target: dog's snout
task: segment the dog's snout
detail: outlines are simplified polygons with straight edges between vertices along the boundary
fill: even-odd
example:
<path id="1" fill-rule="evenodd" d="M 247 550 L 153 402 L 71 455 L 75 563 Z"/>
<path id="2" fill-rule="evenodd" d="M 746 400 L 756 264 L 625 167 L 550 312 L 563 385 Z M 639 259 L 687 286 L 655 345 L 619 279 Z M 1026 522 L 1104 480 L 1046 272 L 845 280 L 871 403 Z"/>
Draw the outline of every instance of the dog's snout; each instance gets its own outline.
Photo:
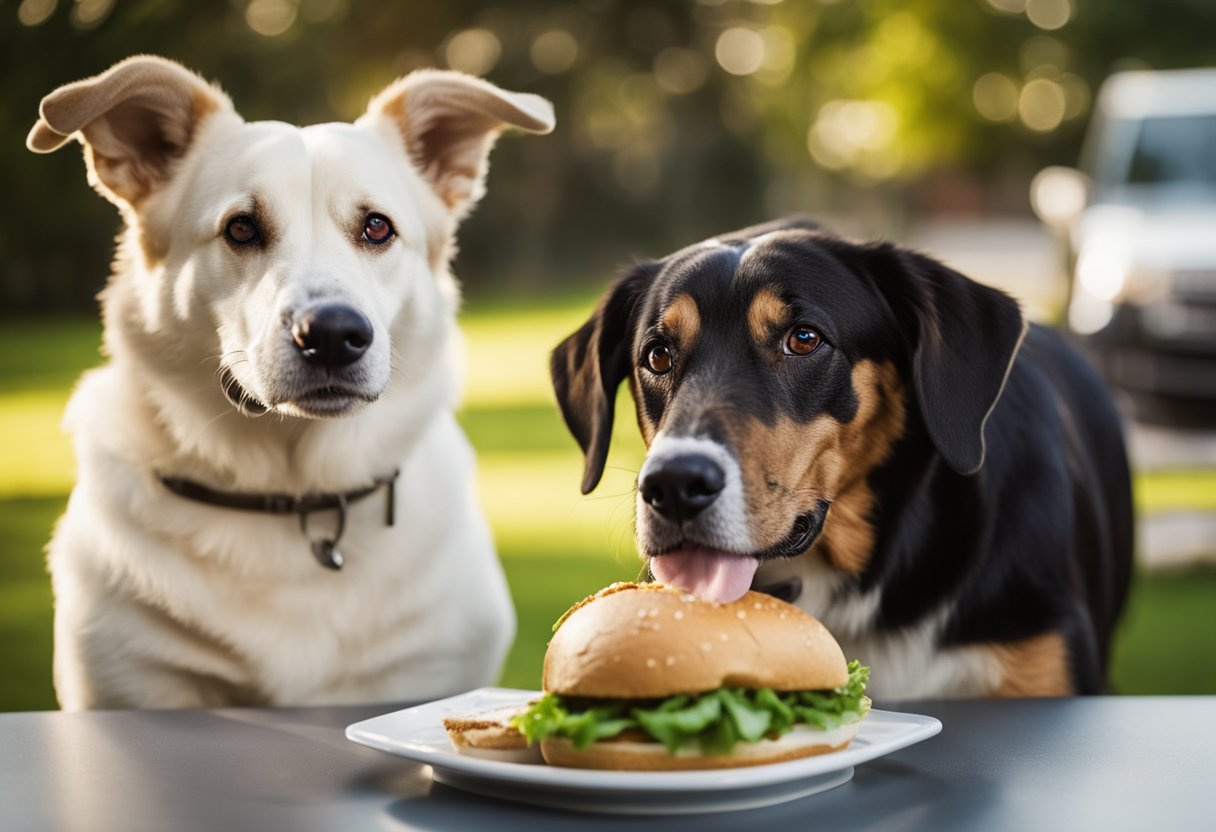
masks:
<path id="1" fill-rule="evenodd" d="M 719 464 L 707 456 L 699 454 L 685 454 L 668 459 L 645 474 L 639 484 L 639 489 L 642 499 L 662 516 L 677 523 L 690 519 L 714 502 L 725 486 L 725 473 Z"/>
<path id="2" fill-rule="evenodd" d="M 354 363 L 365 353 L 372 341 L 374 332 L 371 323 L 366 316 L 351 306 L 339 304 L 329 304 L 306 311 L 293 323 L 292 332 L 295 345 L 304 359 L 328 367 L 342 367 Z"/>

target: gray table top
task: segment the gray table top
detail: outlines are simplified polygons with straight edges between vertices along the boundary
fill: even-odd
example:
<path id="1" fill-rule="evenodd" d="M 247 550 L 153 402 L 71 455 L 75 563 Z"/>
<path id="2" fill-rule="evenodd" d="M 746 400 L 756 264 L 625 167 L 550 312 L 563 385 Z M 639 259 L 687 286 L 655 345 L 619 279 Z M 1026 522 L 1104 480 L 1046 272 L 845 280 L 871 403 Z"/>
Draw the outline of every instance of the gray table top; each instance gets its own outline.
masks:
<path id="1" fill-rule="evenodd" d="M 0 830 L 118 830 L 122 832 L 210 830 L 492 830 L 645 829 L 644 819 L 579 814 L 481 798 L 432 782 L 427 768 L 347 742 L 342 735 L 345 725 L 396 708 L 394 706 L 257 710 L 0 714 Z M 802 829 L 1081 830 L 1216 828 L 1216 697 L 1111 698 L 883 703 L 886 708 L 934 715 L 945 724 L 940 736 L 858 767 L 852 781 L 836 789 L 768 809 L 662 819 L 664 830 Z"/>

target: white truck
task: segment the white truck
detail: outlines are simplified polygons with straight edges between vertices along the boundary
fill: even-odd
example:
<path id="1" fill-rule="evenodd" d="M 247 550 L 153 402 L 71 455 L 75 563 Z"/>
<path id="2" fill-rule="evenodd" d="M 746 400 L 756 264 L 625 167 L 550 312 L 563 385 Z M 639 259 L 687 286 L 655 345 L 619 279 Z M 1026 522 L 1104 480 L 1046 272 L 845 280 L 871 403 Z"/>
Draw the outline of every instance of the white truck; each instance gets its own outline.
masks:
<path id="1" fill-rule="evenodd" d="M 1059 233 L 1069 274 L 1068 327 L 1088 350 L 1106 379 L 1128 399 L 1138 419 L 1190 426 L 1216 426 L 1216 69 L 1123 72 L 1110 76 L 1099 92 L 1078 169 L 1047 168 L 1035 178 L 1030 194 L 1036 213 Z"/>

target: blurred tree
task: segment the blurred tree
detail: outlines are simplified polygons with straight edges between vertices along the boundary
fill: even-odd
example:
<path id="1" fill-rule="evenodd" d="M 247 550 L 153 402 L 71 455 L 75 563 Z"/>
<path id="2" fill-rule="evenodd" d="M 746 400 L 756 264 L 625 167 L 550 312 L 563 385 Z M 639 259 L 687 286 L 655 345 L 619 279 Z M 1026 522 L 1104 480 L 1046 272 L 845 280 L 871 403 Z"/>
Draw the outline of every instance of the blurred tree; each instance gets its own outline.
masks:
<path id="1" fill-rule="evenodd" d="M 0 312 L 88 307 L 104 280 L 117 218 L 109 206 L 89 194 L 75 153 L 36 159 L 21 148 L 42 94 L 139 51 L 168 55 L 222 84 L 247 118 L 309 122 L 356 117 L 377 89 L 418 65 L 447 65 L 550 97 L 558 109 L 558 132 L 542 139 L 504 140 L 495 153 L 487 198 L 464 228 L 457 271 L 473 292 L 543 290 L 598 277 L 635 254 L 656 254 L 698 237 L 793 210 L 844 218 L 847 231 L 896 232 L 909 215 L 938 211 L 1025 211 L 1027 179 L 1041 164 L 1074 161 L 1091 99 L 1104 76 L 1122 66 L 1170 67 L 1216 63 L 1216 4 L 1206 0 L 928 0 L 912 4 L 888 0 L 626 0 L 383 2 L 364 0 L 231 0 L 223 4 L 176 0 L 21 0 L 0 5 L 0 64 L 7 82 L 0 92 L 0 167 L 8 192 L 8 221 L 0 226 Z"/>

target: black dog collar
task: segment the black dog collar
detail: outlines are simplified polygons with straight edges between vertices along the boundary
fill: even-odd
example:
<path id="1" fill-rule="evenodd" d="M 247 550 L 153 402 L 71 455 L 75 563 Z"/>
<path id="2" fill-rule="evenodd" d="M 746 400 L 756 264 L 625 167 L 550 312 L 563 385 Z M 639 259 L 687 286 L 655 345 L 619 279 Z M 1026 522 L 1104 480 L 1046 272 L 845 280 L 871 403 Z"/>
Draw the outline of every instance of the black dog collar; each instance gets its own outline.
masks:
<path id="1" fill-rule="evenodd" d="M 375 479 L 372 485 L 356 490 L 335 494 L 308 494 L 297 497 L 285 494 L 256 494 L 218 491 L 188 479 L 160 476 L 160 480 L 169 491 L 183 498 L 219 507 L 281 515 L 295 514 L 299 516 L 302 535 L 310 541 L 313 554 L 320 564 L 335 571 L 342 567 L 344 559 L 336 547 L 344 531 L 348 506 L 372 494 L 383 487 L 386 492 L 385 524 L 393 527 L 395 520 L 395 485 L 400 470 L 395 468 L 392 474 Z M 311 513 L 335 509 L 338 513 L 337 526 L 332 538 L 312 539 L 308 534 L 308 518 Z"/>

